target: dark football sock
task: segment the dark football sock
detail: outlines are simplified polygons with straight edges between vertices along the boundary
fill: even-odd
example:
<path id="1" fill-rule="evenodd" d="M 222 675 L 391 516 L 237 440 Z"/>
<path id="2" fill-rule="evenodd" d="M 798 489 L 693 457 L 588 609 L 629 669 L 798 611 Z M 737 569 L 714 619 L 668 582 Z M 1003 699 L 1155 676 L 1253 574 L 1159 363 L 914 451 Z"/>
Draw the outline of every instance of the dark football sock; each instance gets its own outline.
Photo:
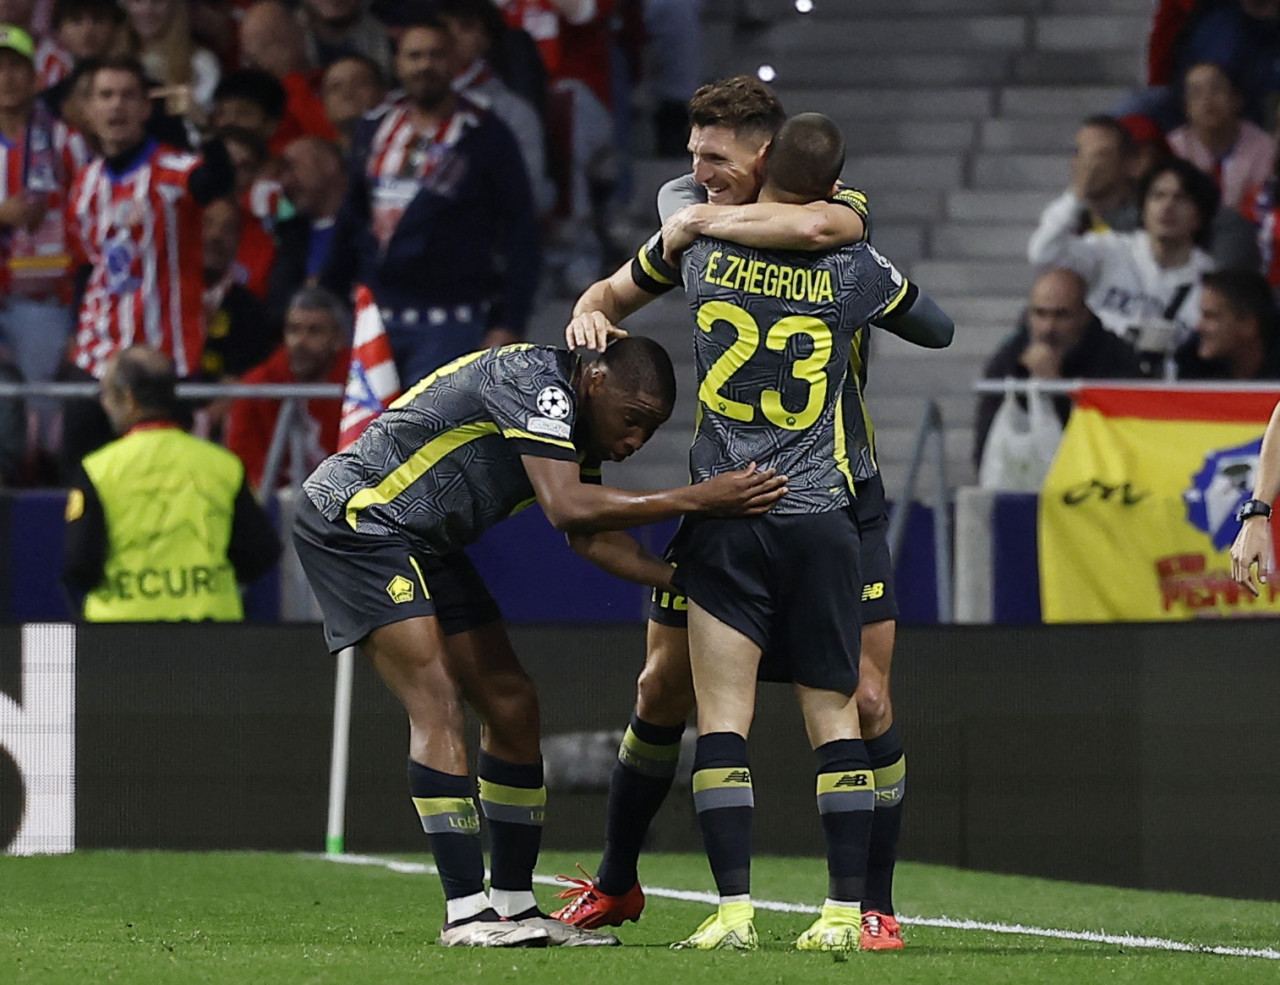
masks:
<path id="1" fill-rule="evenodd" d="M 471 779 L 434 770 L 411 759 L 408 763 L 408 776 L 411 795 L 429 842 L 447 899 L 461 898 L 484 892 L 484 865 L 480 837 L 479 819 L 471 792 Z"/>
<path id="2" fill-rule="evenodd" d="M 866 741 L 867 752 L 875 777 L 876 801 L 872 826 L 868 862 L 867 886 L 863 901 L 863 909 L 893 914 L 892 886 L 902 824 L 902 810 L 905 787 L 906 763 L 901 739 L 894 725 L 882 735 Z"/>
<path id="3" fill-rule="evenodd" d="M 531 891 L 533 870 L 539 854 L 546 801 L 542 764 L 512 764 L 480 751 L 478 772 L 481 808 L 488 826 L 491 844 L 491 866 L 490 883 L 493 890 Z"/>
<path id="4" fill-rule="evenodd" d="M 670 789 L 676 771 L 684 725 L 667 727 L 648 723 L 633 715 L 619 748 L 618 757 L 612 772 L 608 803 L 605 852 L 596 877 L 596 885 L 603 893 L 616 896 L 627 893 L 638 880 L 637 863 L 648 830 Z"/>
<path id="5" fill-rule="evenodd" d="M 721 898 L 750 895 L 751 842 L 754 800 L 745 738 L 734 733 L 722 732 L 703 735 L 697 740 L 693 779 L 694 800 L 709 862 Z"/>
<path id="6" fill-rule="evenodd" d="M 826 842 L 829 879 L 828 900 L 852 906 L 860 905 L 865 889 L 868 849 L 875 797 L 874 780 L 863 741 L 859 739 L 843 739 L 826 743 L 818 748 L 817 801 Z"/>

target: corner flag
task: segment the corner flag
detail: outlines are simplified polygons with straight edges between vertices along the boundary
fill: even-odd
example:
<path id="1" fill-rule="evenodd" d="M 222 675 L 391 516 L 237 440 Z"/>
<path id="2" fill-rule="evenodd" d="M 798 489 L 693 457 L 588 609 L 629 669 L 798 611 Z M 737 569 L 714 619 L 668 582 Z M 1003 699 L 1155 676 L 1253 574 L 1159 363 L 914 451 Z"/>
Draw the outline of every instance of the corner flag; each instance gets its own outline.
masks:
<path id="1" fill-rule="evenodd" d="M 348 448 L 402 391 L 390 344 L 378 309 L 371 291 L 361 284 L 356 291 L 356 315 L 352 355 L 343 403 L 338 446 L 339 451 Z"/>

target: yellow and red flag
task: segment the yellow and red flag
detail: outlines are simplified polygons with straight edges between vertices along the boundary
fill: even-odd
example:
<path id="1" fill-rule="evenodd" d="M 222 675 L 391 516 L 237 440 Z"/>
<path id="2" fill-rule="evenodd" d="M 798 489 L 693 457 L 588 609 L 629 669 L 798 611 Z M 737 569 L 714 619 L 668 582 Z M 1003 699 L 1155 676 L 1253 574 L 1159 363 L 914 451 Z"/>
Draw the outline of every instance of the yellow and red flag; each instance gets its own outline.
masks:
<path id="1" fill-rule="evenodd" d="M 1042 611 L 1044 622 L 1168 621 L 1210 616 L 1248 616 L 1280 614 L 1280 582 L 1265 586 L 1258 600 L 1231 580 L 1229 550 L 1238 530 L 1235 511 L 1250 497 L 1262 436 L 1277 399 L 1277 393 L 1180 389 L 1086 388 L 1077 393 L 1075 407 L 1041 493 L 1039 511 L 1039 552 Z"/>

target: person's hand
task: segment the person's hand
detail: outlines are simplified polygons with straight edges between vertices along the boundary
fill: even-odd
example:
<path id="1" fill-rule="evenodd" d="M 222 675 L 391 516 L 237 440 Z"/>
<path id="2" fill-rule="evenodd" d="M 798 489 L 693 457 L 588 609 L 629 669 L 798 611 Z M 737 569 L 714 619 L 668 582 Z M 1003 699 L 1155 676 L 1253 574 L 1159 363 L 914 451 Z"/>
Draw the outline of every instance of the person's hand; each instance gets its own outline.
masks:
<path id="1" fill-rule="evenodd" d="M 1260 587 L 1253 581 L 1252 569 L 1256 564 L 1258 583 L 1269 583 L 1273 564 L 1273 548 L 1270 518 L 1258 516 L 1244 520 L 1230 551 L 1232 578 L 1255 597 L 1260 595 Z"/>
<path id="2" fill-rule="evenodd" d="M 1060 377 L 1063 353 L 1057 348 L 1044 341 L 1031 341 L 1018 359 L 1020 363 L 1026 369 L 1031 377 L 1041 379 L 1056 379 Z"/>
<path id="3" fill-rule="evenodd" d="M 668 218 L 662 227 L 661 236 L 665 259 L 674 266 L 676 259 L 682 251 L 694 241 L 700 233 L 699 222 L 701 210 L 710 207 L 705 205 L 693 204 L 684 207 Z"/>
<path id="4" fill-rule="evenodd" d="M 704 511 L 719 516 L 738 516 L 757 515 L 767 512 L 788 490 L 786 485 L 787 477 L 778 475 L 775 469 L 758 471 L 757 463 L 753 462 L 745 469 L 721 474 L 697 484 L 693 488 L 698 492 Z"/>
<path id="5" fill-rule="evenodd" d="M 567 325 L 565 331 L 565 343 L 571 349 L 583 348 L 602 353 L 611 341 L 629 336 L 627 331 L 615 325 L 600 311 L 591 311 L 575 316 Z"/>
<path id="6" fill-rule="evenodd" d="M 49 209 L 49 196 L 41 193 L 24 191 L 7 199 L 0 204 L 0 226 L 32 232 L 42 224 Z"/>
<path id="7" fill-rule="evenodd" d="M 500 327 L 494 327 L 487 330 L 482 339 L 481 348 L 495 348 L 517 343 L 521 341 L 519 336 L 507 329 Z"/>
<path id="8" fill-rule="evenodd" d="M 205 121 L 205 113 L 195 99 L 193 88 L 189 85 L 174 85 L 165 87 L 158 87 L 151 90 L 149 98 L 164 100 L 165 112 L 170 115 L 185 118 L 200 127 Z"/>

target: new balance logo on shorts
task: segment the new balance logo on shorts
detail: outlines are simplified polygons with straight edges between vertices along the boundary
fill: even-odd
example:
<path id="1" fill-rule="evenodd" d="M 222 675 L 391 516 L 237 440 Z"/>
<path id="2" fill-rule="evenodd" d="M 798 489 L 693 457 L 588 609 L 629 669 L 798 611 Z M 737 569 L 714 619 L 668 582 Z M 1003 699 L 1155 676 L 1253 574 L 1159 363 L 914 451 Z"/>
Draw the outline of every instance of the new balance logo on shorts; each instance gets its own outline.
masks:
<path id="1" fill-rule="evenodd" d="M 386 585 L 386 590 L 393 602 L 397 604 L 412 601 L 414 597 L 414 585 L 411 580 L 398 574 Z"/>
<path id="2" fill-rule="evenodd" d="M 864 585 L 861 598 L 863 602 L 882 598 L 885 592 L 885 586 L 884 582 L 875 582 Z"/>

